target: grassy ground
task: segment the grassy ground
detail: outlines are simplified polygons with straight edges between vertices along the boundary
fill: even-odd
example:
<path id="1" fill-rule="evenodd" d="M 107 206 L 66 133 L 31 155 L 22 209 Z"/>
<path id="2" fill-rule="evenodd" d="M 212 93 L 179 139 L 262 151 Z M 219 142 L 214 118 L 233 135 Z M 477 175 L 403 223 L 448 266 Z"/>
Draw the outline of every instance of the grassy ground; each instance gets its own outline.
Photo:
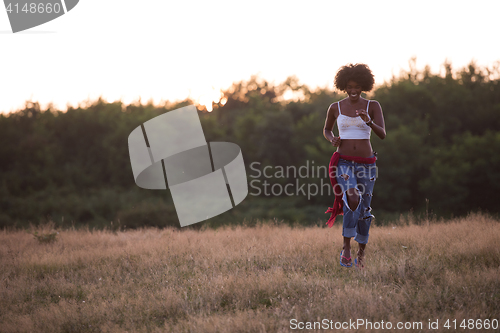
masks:
<path id="1" fill-rule="evenodd" d="M 393 332 L 398 322 L 422 322 L 422 329 L 399 330 L 409 332 L 428 331 L 429 319 L 433 322 L 439 319 L 437 332 L 498 331 L 491 329 L 463 329 L 459 327 L 463 319 L 500 319 L 500 223 L 484 215 L 472 215 L 466 218 L 446 222 L 415 225 L 372 226 L 365 270 L 343 268 L 338 264 L 341 247 L 341 230 L 339 224 L 331 228 L 291 228 L 287 226 L 265 225 L 253 228 L 241 227 L 199 231 L 195 230 L 149 229 L 123 232 L 60 230 L 55 242 L 45 241 L 39 236 L 50 232 L 38 229 L 38 238 L 24 231 L 0 231 L 0 332 L 289 332 L 297 322 L 320 322 L 325 319 L 334 323 L 360 319 L 373 322 L 373 331 L 360 326 L 358 331 Z M 457 319 L 457 330 L 443 328 L 447 319 Z M 374 329 L 383 319 L 385 329 Z M 386 329 L 388 320 L 393 326 L 392 330 Z"/>

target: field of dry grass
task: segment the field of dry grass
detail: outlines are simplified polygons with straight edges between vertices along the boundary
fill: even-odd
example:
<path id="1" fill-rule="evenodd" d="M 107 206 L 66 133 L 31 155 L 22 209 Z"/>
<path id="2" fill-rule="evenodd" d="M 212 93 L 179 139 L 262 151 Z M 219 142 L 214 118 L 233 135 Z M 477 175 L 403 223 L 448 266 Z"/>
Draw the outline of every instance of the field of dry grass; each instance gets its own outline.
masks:
<path id="1" fill-rule="evenodd" d="M 60 230 L 54 243 L 44 244 L 25 231 L 0 231 L 1 282 L 0 287 L 0 332 L 293 332 L 291 322 L 320 322 L 325 319 L 333 323 L 361 319 L 373 322 L 422 322 L 422 329 L 405 329 L 406 332 L 428 331 L 428 322 L 439 320 L 439 328 L 432 332 L 455 332 L 442 326 L 447 319 L 457 319 L 457 326 L 464 319 L 500 319 L 500 222 L 484 215 L 472 215 L 466 218 L 420 225 L 373 226 L 370 233 L 365 270 L 342 268 L 338 262 L 342 244 L 340 224 L 331 228 L 291 228 L 287 226 L 265 225 L 253 228 L 239 227 L 214 230 L 166 230 L 149 229 L 123 232 Z M 389 332 L 397 329 L 367 329 L 363 326 L 360 331 Z M 482 330 L 466 330 L 456 327 L 458 332 Z"/>

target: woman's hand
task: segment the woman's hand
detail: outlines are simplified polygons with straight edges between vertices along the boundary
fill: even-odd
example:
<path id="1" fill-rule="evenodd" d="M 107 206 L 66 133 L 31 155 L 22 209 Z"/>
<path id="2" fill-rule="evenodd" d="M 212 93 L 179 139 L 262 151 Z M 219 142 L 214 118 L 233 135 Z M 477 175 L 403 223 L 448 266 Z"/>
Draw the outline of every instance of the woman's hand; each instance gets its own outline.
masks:
<path id="1" fill-rule="evenodd" d="M 357 116 L 360 116 L 363 121 L 366 122 L 370 121 L 370 119 L 371 119 L 366 110 L 362 109 L 356 111 Z"/>
<path id="2" fill-rule="evenodd" d="M 332 137 L 334 138 L 330 141 L 333 146 L 335 147 L 339 147 L 341 143 L 341 141 L 340 137 Z"/>

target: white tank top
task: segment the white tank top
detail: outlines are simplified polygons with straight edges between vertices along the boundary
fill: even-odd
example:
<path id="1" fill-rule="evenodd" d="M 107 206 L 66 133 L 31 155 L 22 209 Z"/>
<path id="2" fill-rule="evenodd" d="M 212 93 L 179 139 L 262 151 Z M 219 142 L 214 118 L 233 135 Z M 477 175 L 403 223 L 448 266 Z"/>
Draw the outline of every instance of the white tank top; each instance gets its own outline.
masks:
<path id="1" fill-rule="evenodd" d="M 337 119 L 337 123 L 339 132 L 339 137 L 342 139 L 370 139 L 371 132 L 371 128 L 362 120 L 360 116 L 352 117 L 341 114 L 340 102 L 338 102 L 339 115 Z M 368 102 L 366 110 L 368 111 L 370 100 Z"/>

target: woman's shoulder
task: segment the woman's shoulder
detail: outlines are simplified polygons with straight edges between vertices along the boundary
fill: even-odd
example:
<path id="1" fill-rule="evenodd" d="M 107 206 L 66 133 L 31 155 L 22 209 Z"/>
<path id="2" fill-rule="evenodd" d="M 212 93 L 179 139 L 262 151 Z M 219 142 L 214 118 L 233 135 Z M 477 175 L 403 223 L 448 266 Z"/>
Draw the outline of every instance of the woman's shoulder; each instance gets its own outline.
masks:
<path id="1" fill-rule="evenodd" d="M 339 113 L 339 102 L 341 101 L 337 101 L 330 104 L 327 112 L 332 115 L 336 118 L 338 117 Z"/>
<path id="2" fill-rule="evenodd" d="M 345 98 L 334 102 L 330 104 L 330 108 L 333 107 L 338 108 L 341 102 L 349 98 Z"/>
<path id="3" fill-rule="evenodd" d="M 369 100 L 369 104 L 367 106 L 367 111 L 371 117 L 374 116 L 375 113 L 378 113 L 382 111 L 382 109 L 379 102 L 376 100 Z"/>
<path id="4" fill-rule="evenodd" d="M 336 101 L 334 102 L 329 105 L 329 109 L 338 109 L 340 101 Z"/>
<path id="5" fill-rule="evenodd" d="M 372 106 L 376 106 L 380 107 L 380 103 L 377 100 L 373 99 L 367 99 L 367 100 L 369 104 L 370 109 Z"/>

